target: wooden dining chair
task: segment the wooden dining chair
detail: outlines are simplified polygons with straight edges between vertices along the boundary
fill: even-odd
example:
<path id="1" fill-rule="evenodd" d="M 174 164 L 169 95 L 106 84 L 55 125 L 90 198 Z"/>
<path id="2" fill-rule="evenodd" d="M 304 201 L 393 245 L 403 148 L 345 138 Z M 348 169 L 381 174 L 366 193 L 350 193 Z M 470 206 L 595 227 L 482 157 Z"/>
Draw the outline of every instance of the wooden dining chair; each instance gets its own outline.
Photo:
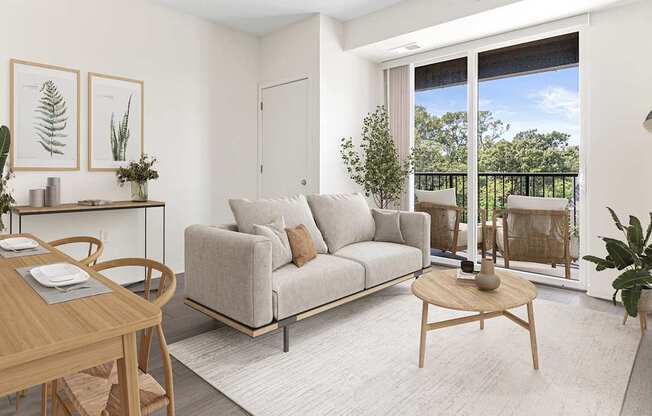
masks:
<path id="1" fill-rule="evenodd" d="M 75 237 L 70 237 L 52 241 L 48 243 L 50 246 L 55 247 L 72 244 L 81 244 L 85 243 L 89 245 L 87 257 L 77 260 L 81 263 L 90 266 L 96 264 L 104 249 L 104 243 L 100 240 L 96 238 L 88 236 L 73 236 Z"/>
<path id="2" fill-rule="evenodd" d="M 104 249 L 104 243 L 100 240 L 96 238 L 88 236 L 76 236 L 55 240 L 48 243 L 50 246 L 55 247 L 72 244 L 89 244 L 87 255 L 88 256 L 77 261 L 83 264 L 89 266 L 96 264 Z M 16 401 L 15 403 L 16 409 L 18 412 L 20 406 L 22 397 L 25 395 L 25 391 L 21 391 L 16 394 Z M 43 384 L 41 393 L 42 397 L 42 402 L 46 402 L 49 394 L 47 384 Z M 42 403 L 41 416 L 46 416 L 46 409 Z"/>
<path id="3" fill-rule="evenodd" d="M 77 413 L 82 416 L 115 416 L 122 415 L 120 402 L 121 388 L 118 383 L 117 366 L 114 361 L 54 381 L 52 388 L 52 416 L 59 416 L 59 411 L 68 416 Z M 161 324 L 147 329 L 141 333 L 138 357 L 139 371 L 139 393 L 142 416 L 149 415 L 166 407 L 168 416 L 175 416 L 174 401 L 173 380 L 171 360 Z M 137 266 L 146 268 L 144 298 L 161 308 L 170 301 L 176 290 L 176 276 L 167 266 L 153 260 L 136 258 L 123 258 L 96 264 L 93 268 L 100 272 L 108 269 Z M 164 378 L 164 388 L 148 373 L 150 350 L 154 331 L 156 331 L 160 352 L 163 360 Z M 156 296 L 153 296 L 152 275 L 154 270 L 161 273 Z"/>

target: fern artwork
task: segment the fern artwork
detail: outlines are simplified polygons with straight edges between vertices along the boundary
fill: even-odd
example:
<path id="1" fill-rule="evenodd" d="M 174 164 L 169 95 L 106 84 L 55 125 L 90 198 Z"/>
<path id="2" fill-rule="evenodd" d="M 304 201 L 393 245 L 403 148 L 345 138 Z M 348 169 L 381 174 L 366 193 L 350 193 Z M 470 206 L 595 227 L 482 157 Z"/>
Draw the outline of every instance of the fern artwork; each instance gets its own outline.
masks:
<path id="1" fill-rule="evenodd" d="M 131 107 L 131 103 L 133 95 L 130 95 L 127 104 L 126 110 L 121 120 L 117 125 L 115 121 L 115 114 L 111 113 L 110 130 L 111 152 L 114 161 L 126 161 L 126 154 L 128 141 L 130 136 L 129 123 L 129 118 Z"/>
<path id="2" fill-rule="evenodd" d="M 66 101 L 54 82 L 51 80 L 47 80 L 42 85 L 40 89 L 40 97 L 37 106 L 35 110 L 36 114 L 35 128 L 38 143 L 42 146 L 43 150 L 48 153 L 50 157 L 57 155 L 64 155 L 64 149 L 66 145 L 63 141 L 67 136 L 65 132 L 68 120 L 68 110 Z"/>

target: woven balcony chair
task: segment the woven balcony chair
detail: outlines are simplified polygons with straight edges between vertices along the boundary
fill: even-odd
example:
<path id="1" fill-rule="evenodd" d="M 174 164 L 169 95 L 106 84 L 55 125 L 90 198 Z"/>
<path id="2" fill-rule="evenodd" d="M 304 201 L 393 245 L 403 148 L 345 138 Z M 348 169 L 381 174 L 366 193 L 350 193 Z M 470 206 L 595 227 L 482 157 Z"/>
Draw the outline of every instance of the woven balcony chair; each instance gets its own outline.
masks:
<path id="1" fill-rule="evenodd" d="M 457 206 L 456 197 L 456 192 L 454 188 L 434 191 L 415 190 L 416 203 L 415 204 L 415 211 L 428 213 L 431 217 L 431 248 L 437 249 L 446 252 L 450 252 L 454 254 L 461 250 L 467 249 L 467 236 L 468 224 L 461 222 L 461 218 L 462 208 Z M 482 227 L 478 224 L 478 240 L 483 247 L 484 244 L 482 237 Z"/>
<path id="2" fill-rule="evenodd" d="M 569 202 L 566 198 L 546 198 L 511 195 L 507 197 L 507 207 L 503 210 L 494 210 L 493 220 L 493 230 L 495 230 L 495 242 L 498 250 L 504 258 L 504 268 L 510 268 L 510 261 L 518 261 L 549 264 L 553 267 L 563 263 L 565 269 L 564 278 L 571 279 L 570 229 Z"/>

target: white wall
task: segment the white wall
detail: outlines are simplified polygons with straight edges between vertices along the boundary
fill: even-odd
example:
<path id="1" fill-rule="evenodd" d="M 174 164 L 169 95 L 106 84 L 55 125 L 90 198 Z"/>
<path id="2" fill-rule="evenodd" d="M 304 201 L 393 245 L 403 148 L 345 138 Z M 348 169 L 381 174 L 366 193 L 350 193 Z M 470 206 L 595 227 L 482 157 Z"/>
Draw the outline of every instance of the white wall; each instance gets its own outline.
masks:
<path id="1" fill-rule="evenodd" d="M 629 214 L 639 216 L 645 227 L 652 209 L 652 194 L 648 190 L 652 175 L 652 165 L 650 157 L 652 150 L 652 135 L 643 129 L 642 122 L 652 107 L 652 55 L 650 51 L 650 40 L 652 36 L 652 2 L 646 1 L 631 5 L 591 14 L 591 23 L 587 31 L 585 63 L 588 67 L 589 119 L 589 129 L 587 136 L 588 161 L 587 166 L 588 215 L 587 219 L 591 236 L 586 243 L 588 252 L 597 255 L 606 255 L 603 244 L 596 236 L 601 235 L 623 237 L 614 226 L 605 208 L 609 206 L 615 209 L 626 222 Z M 617 273 L 602 272 L 596 273 L 592 267 L 589 276 L 589 294 L 610 299 L 612 294 L 611 282 Z"/>
<path id="2" fill-rule="evenodd" d="M 311 174 L 308 179 L 307 193 L 326 193 L 351 192 L 360 190 L 347 177 L 339 152 L 340 138 L 350 136 L 359 141 L 363 117 L 379 103 L 382 89 L 381 72 L 374 63 L 343 50 L 343 24 L 337 20 L 321 15 L 316 15 L 261 38 L 261 85 L 291 80 L 306 76 L 310 78 L 311 126 L 312 137 L 308 138 L 313 156 Z"/>
<path id="3" fill-rule="evenodd" d="M 320 74 L 320 16 L 316 15 L 262 37 L 260 45 L 261 56 L 260 61 L 260 85 L 265 86 L 297 79 L 305 77 L 309 78 L 309 93 L 310 97 L 309 122 L 311 137 L 306 138 L 309 142 L 309 154 L 313 156 L 310 165 L 310 173 L 307 178 L 306 193 L 319 193 L 319 143 L 320 101 L 319 96 Z"/>
<path id="4" fill-rule="evenodd" d="M 167 201 L 167 263 L 176 271 L 183 271 L 183 230 L 188 224 L 221 222 L 231 217 L 223 197 L 231 195 L 255 196 L 256 148 L 256 100 L 259 54 L 258 39 L 193 17 L 183 15 L 141 0 L 64 0 L 50 1 L 28 0 L 3 0 L 0 21 L 0 76 L 4 87 L 0 89 L 0 102 L 9 103 L 9 58 L 15 58 L 81 69 L 81 171 L 58 173 L 18 172 L 12 182 L 17 202 L 22 205 L 27 202 L 28 189 L 44 186 L 46 176 L 60 176 L 62 180 L 62 200 L 69 202 L 87 198 L 129 199 L 129 190 L 117 188 L 113 173 L 87 172 L 87 72 L 92 71 L 145 80 L 145 151 L 159 158 L 160 179 L 150 185 L 150 198 Z M 73 235 L 98 235 L 101 228 L 109 234 L 104 258 L 143 255 L 143 211 L 117 211 L 112 213 L 68 215 L 24 219 L 24 230 L 49 239 Z M 148 217 L 150 254 L 160 259 L 161 250 L 160 213 L 152 209 Z M 7 104 L 0 106 L 0 123 L 9 125 L 9 110 Z"/>
<path id="5" fill-rule="evenodd" d="M 345 51 L 343 46 L 344 38 L 343 23 L 329 17 L 321 16 L 321 39 L 320 43 L 321 55 L 320 95 L 321 99 L 320 110 L 320 193 L 356 192 L 361 189 L 349 179 L 340 154 L 340 145 L 342 137 L 353 137 L 355 143 L 359 143 L 363 118 L 382 102 L 382 73 L 375 64 L 350 52 Z"/>
<path id="6" fill-rule="evenodd" d="M 406 0 L 392 6 L 350 21 L 345 24 L 345 36 L 344 45 L 347 50 L 353 49 L 436 25 L 520 1 L 521 0 L 494 0 L 472 1 L 446 0 Z"/>

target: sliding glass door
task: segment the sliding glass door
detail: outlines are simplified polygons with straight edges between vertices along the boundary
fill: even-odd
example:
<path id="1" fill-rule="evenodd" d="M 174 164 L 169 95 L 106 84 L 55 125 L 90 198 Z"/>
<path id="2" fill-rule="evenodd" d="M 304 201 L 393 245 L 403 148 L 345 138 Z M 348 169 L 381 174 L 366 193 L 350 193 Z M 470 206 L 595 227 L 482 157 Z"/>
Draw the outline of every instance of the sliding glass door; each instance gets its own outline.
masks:
<path id="1" fill-rule="evenodd" d="M 433 221 L 432 233 L 445 235 L 441 242 L 434 237 L 431 250 L 434 262 L 454 264 L 465 258 L 478 262 L 483 258 L 494 258 L 497 265 L 530 274 L 536 280 L 559 285 L 579 280 L 580 119 L 579 78 L 579 33 L 571 33 L 502 47 L 468 51 L 461 57 L 434 62 L 415 67 L 415 146 L 416 154 L 415 187 L 415 209 L 430 211 Z M 447 210 L 428 206 L 428 201 L 452 208 Z"/>
<path id="2" fill-rule="evenodd" d="M 467 109 L 468 99 L 468 77 L 467 73 L 468 61 L 465 56 L 415 68 L 415 105 L 414 146 L 416 154 L 415 179 L 415 209 L 427 212 L 431 215 L 433 230 L 433 238 L 431 242 L 431 254 L 438 261 L 459 263 L 459 260 L 467 258 L 466 248 L 468 237 L 459 224 L 465 224 L 468 218 L 467 201 L 467 172 L 468 168 L 467 141 L 468 115 Z M 458 224 L 456 233 L 454 225 Z"/>

